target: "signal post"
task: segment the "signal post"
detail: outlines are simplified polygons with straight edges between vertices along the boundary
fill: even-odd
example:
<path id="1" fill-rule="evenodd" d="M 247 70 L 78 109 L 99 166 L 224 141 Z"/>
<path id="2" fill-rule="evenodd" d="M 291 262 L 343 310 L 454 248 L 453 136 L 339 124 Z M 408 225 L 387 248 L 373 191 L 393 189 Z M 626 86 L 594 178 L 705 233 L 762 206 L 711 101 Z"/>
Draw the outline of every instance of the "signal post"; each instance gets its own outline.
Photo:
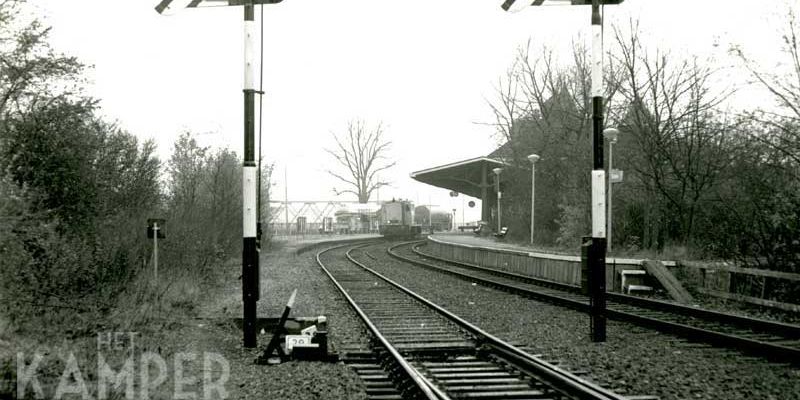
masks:
<path id="1" fill-rule="evenodd" d="M 243 346 L 252 348 L 257 346 L 257 304 L 260 294 L 259 252 L 257 246 L 257 190 L 258 170 L 255 158 L 255 96 L 258 92 L 255 88 L 255 63 L 256 59 L 255 40 L 256 30 L 254 12 L 254 5 L 273 4 L 278 3 L 283 0 L 161 0 L 155 10 L 161 14 L 168 14 L 183 8 L 194 8 L 223 5 L 244 7 L 244 135 L 243 182 L 243 236 L 242 269 L 243 327 Z"/>
<path id="2" fill-rule="evenodd" d="M 603 76 L 603 38 L 601 6 L 620 4 L 624 0 L 504 0 L 501 6 L 506 11 L 517 12 L 530 6 L 555 5 L 591 5 L 591 48 L 592 52 L 591 67 L 591 81 L 593 141 L 593 159 L 591 175 L 591 215 L 592 220 L 591 241 L 588 247 L 589 288 L 591 321 L 590 322 L 590 333 L 593 341 L 602 342 L 606 340 L 606 279 L 605 274 L 606 252 L 606 175 L 603 165 L 603 95 L 604 91 Z"/>
<path id="3" fill-rule="evenodd" d="M 256 328 L 257 308 L 260 292 L 259 254 L 256 246 L 257 234 L 257 165 L 255 161 L 255 88 L 255 33 L 254 6 L 248 3 L 244 7 L 244 90 L 244 148 L 243 171 L 243 244 L 242 263 L 243 315 L 243 341 L 244 347 L 257 347 L 257 332 Z"/>

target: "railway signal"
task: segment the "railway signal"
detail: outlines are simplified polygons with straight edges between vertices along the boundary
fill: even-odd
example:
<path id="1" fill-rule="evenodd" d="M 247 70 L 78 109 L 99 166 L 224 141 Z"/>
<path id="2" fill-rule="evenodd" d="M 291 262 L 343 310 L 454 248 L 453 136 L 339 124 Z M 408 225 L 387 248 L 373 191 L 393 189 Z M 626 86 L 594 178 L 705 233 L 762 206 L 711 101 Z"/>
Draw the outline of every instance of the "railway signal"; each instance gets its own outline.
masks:
<path id="1" fill-rule="evenodd" d="M 159 14 L 168 14 L 184 8 L 192 8 L 222 6 L 244 6 L 244 12 L 244 113 L 244 148 L 243 171 L 243 243 L 242 266 L 243 314 L 243 347 L 257 347 L 256 315 L 257 303 L 260 296 L 260 284 L 259 261 L 257 245 L 257 166 L 254 155 L 255 129 L 255 114 L 254 97 L 257 92 L 255 88 L 255 42 L 256 30 L 254 18 L 254 5 L 275 4 L 283 0 L 161 0 L 155 8 Z"/>
<path id="2" fill-rule="evenodd" d="M 529 1 L 521 0 L 505 0 L 501 7 L 506 11 L 517 12 L 529 6 L 536 6 L 567 5 L 592 5 L 594 1 L 590 0 L 527 0 Z M 602 5 L 620 4 L 623 0 L 601 0 L 598 2 Z"/>
<path id="3" fill-rule="evenodd" d="M 605 272 L 606 250 L 606 176 L 603 164 L 603 94 L 604 90 L 603 77 L 602 16 L 600 10 L 601 5 L 621 4 L 623 0 L 532 0 L 505 0 L 501 6 L 504 10 L 515 12 L 520 11 L 528 6 L 557 5 L 591 5 L 592 48 L 591 79 L 593 134 L 593 168 L 591 172 L 591 196 L 592 236 L 589 252 L 589 273 L 593 275 L 590 281 L 590 292 L 591 314 L 590 331 L 593 341 L 602 342 L 606 340 L 605 299 L 606 283 Z"/>
<path id="4" fill-rule="evenodd" d="M 199 8 L 225 6 L 249 6 L 265 4 L 274 4 L 279 3 L 283 0 L 162 0 L 155 8 L 158 13 L 163 15 L 167 15 L 175 13 L 185 8 Z"/>
<path id="5" fill-rule="evenodd" d="M 148 219 L 147 236 L 148 239 L 153 239 L 153 251 L 154 273 L 154 278 L 156 282 L 158 279 L 158 239 L 162 239 L 166 238 L 165 231 L 165 219 Z"/>

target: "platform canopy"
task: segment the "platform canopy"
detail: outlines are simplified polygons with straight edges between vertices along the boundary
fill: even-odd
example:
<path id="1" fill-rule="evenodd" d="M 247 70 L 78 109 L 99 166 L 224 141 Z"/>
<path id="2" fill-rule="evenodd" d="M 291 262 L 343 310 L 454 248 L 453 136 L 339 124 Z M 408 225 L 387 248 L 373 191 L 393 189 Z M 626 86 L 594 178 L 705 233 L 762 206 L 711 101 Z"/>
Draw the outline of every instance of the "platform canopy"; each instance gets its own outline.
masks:
<path id="1" fill-rule="evenodd" d="M 482 198 L 484 194 L 481 189 L 491 184 L 492 180 L 488 176 L 494 168 L 507 166 L 507 164 L 499 160 L 487 157 L 479 157 L 414 172 L 410 174 L 411 178 L 420 182 L 447 189 L 478 198 Z"/>

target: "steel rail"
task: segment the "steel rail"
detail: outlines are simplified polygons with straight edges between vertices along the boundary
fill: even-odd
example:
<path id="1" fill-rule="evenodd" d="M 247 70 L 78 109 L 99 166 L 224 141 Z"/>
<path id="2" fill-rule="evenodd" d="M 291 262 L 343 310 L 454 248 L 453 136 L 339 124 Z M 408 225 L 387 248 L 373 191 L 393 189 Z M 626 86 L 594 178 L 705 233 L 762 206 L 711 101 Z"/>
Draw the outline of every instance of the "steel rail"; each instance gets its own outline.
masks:
<path id="1" fill-rule="evenodd" d="M 320 256 L 326 252 L 344 247 L 351 246 L 357 247 L 366 246 L 371 242 L 358 244 L 348 243 L 328 248 L 318 252 L 315 257 L 317 263 L 339 290 L 354 310 L 364 322 L 372 334 L 391 355 L 409 377 L 417 386 L 425 397 L 430 400 L 451 400 L 448 396 L 442 392 L 426 378 L 415 368 L 408 363 L 397 350 L 382 334 L 348 293 L 334 277 L 321 261 Z"/>
<path id="2" fill-rule="evenodd" d="M 677 322 L 668 321 L 613 309 L 611 302 L 606 310 L 606 317 L 617 320 L 630 322 L 659 330 L 663 332 L 685 336 L 691 339 L 698 339 L 720 346 L 731 347 L 771 359 L 800 365 L 800 349 L 688 325 Z M 396 253 L 395 248 L 420 242 L 416 241 L 401 243 L 390 248 L 387 252 L 396 259 L 430 269 L 489 285 L 498 287 L 510 292 L 572 308 L 582 312 L 589 312 L 589 301 L 580 301 L 516 286 L 482 277 L 474 276 L 405 257 Z M 749 318 L 705 310 L 688 314 L 680 313 L 686 310 L 699 311 L 690 307 L 680 306 L 670 310 L 671 303 L 638 298 L 609 292 L 609 299 L 647 309 L 703 319 L 707 321 L 728 323 L 732 320 L 738 321 L 733 324 L 745 329 L 757 328 L 771 332 L 763 326 L 773 326 L 771 321 L 752 319 L 759 322 L 749 326 L 745 325 Z M 449 260 L 416 251 L 417 255 L 497 275 L 503 275 L 511 279 L 525 280 L 535 284 L 550 286 L 565 286 L 569 289 L 561 289 L 571 292 L 577 291 L 577 287 L 554 282 L 493 269 Z M 787 330 L 793 333 L 798 328 L 788 324 L 775 323 L 776 331 L 782 334 Z M 721 321 L 713 319 L 721 314 Z"/>
<path id="3" fill-rule="evenodd" d="M 698 318 L 712 320 L 740 326 L 744 328 L 755 329 L 770 333 L 776 333 L 800 339 L 800 325 L 796 325 L 715 311 L 672 303 L 660 300 L 643 298 L 619 293 L 606 292 L 607 298 L 618 302 L 656 310 L 660 310 Z M 418 249 L 423 241 L 409 242 L 418 244 L 412 246 L 412 251 L 419 256 L 436 260 L 451 264 L 523 281 L 539 285 L 548 286 L 575 293 L 580 293 L 580 287 L 578 286 L 501 270 L 493 268 L 452 260 L 422 252 Z"/>
<path id="4" fill-rule="evenodd" d="M 346 254 L 350 261 L 439 313 L 479 338 L 482 342 L 503 355 L 516 366 L 530 373 L 539 379 L 562 392 L 562 394 L 584 400 L 625 400 L 627 397 L 616 394 L 542 360 L 536 358 L 454 314 L 356 260 L 352 256 L 349 250 Z"/>

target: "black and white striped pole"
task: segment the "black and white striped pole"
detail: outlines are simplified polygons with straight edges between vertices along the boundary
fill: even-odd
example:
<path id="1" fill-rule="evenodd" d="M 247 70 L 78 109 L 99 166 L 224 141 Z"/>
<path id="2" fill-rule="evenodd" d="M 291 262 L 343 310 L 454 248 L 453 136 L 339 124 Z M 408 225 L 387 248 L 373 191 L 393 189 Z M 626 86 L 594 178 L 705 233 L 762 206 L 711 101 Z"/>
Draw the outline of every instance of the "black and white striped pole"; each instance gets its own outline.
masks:
<path id="1" fill-rule="evenodd" d="M 243 339 L 244 347 L 257 347 L 257 331 L 256 327 L 257 313 L 257 304 L 259 297 L 259 259 L 256 245 L 257 233 L 257 221 L 256 217 L 257 203 L 257 166 L 255 159 L 255 42 L 256 29 L 254 18 L 254 7 L 251 3 L 244 6 L 244 148 L 243 171 L 243 246 L 242 261 L 243 317 Z"/>
<path id="2" fill-rule="evenodd" d="M 592 0 L 591 32 L 592 38 L 592 75 L 593 143 L 593 169 L 591 173 L 592 235 L 592 242 L 589 250 L 590 288 L 590 297 L 591 319 L 590 330 L 593 342 L 604 342 L 606 338 L 606 322 L 605 315 L 606 301 L 605 297 L 606 285 L 605 261 L 606 257 L 606 234 L 605 229 L 606 219 L 605 172 L 603 164 L 603 95 L 604 91 L 603 78 L 603 67 L 602 16 L 600 12 L 600 0 Z"/>
<path id="3" fill-rule="evenodd" d="M 592 11 L 591 15 L 592 61 L 591 79 L 593 134 L 593 164 L 591 174 L 592 241 L 588 251 L 590 310 L 591 317 L 590 332 L 593 342 L 602 342 L 606 340 L 606 321 L 605 317 L 606 299 L 606 285 L 605 262 L 606 256 L 606 175 L 603 166 L 603 95 L 604 91 L 603 78 L 603 46 L 601 5 L 618 4 L 624 0 L 533 0 L 505 0 L 501 7 L 507 11 L 517 12 L 529 6 L 554 5 L 591 5 Z"/>
<path id="4" fill-rule="evenodd" d="M 155 8 L 161 14 L 169 14 L 183 8 L 195 8 L 207 6 L 244 6 L 244 147 L 243 170 L 243 236 L 242 269 L 243 321 L 243 346 L 252 348 L 257 346 L 257 305 L 260 295 L 260 284 L 259 261 L 257 245 L 257 187 L 258 171 L 255 159 L 255 96 L 257 92 L 255 85 L 256 50 L 255 45 L 256 29 L 254 14 L 254 5 L 274 4 L 283 0 L 162 0 Z"/>

